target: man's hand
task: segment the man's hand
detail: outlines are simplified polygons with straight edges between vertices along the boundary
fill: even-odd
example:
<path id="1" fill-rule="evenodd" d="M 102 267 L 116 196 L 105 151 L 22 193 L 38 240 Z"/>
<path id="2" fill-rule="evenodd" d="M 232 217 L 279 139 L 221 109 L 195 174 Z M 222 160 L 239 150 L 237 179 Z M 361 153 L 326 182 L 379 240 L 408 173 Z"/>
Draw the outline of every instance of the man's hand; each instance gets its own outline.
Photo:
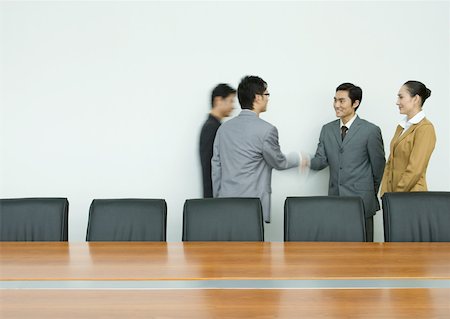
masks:
<path id="1" fill-rule="evenodd" d="M 301 152 L 301 159 L 300 168 L 302 173 L 303 173 L 309 169 L 310 165 L 310 158 L 309 154 L 305 153 L 306 152 Z"/>

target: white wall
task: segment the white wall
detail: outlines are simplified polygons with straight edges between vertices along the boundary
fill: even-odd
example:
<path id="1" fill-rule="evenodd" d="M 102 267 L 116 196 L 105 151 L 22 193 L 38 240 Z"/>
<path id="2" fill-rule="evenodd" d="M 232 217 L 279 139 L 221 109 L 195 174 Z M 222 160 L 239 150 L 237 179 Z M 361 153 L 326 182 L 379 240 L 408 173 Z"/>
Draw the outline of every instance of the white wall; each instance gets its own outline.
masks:
<path id="1" fill-rule="evenodd" d="M 254 2 L 95 2 L 1 2 L 0 99 L 0 197 L 55 196 L 69 197 L 70 205 L 70 241 L 84 241 L 89 205 L 93 198 L 141 197 L 166 199 L 168 204 L 168 241 L 178 241 L 181 237 L 182 207 L 185 199 L 201 197 L 201 180 L 197 146 L 199 131 L 209 109 L 209 90 L 219 82 L 228 82 L 236 87 L 242 75 L 256 74 L 268 81 L 271 97 L 268 112 L 262 117 L 278 127 L 283 151 L 303 150 L 314 153 L 321 125 L 334 119 L 332 104 L 335 86 L 348 80 L 362 86 L 364 95 L 358 115 L 381 126 L 388 155 L 390 141 L 400 116 L 395 105 L 397 91 L 405 80 L 418 79 L 431 88 L 432 95 L 425 105 L 427 116 L 435 125 L 438 141 L 429 166 L 428 179 L 430 190 L 450 190 L 449 67 L 449 2 Z M 302 177 L 294 170 L 273 173 L 273 223 L 266 227 L 266 240 L 282 240 L 282 208 L 285 197 L 292 195 L 321 195 L 327 192 L 328 169 Z M 383 238 L 379 213 L 376 220 L 376 240 Z"/>

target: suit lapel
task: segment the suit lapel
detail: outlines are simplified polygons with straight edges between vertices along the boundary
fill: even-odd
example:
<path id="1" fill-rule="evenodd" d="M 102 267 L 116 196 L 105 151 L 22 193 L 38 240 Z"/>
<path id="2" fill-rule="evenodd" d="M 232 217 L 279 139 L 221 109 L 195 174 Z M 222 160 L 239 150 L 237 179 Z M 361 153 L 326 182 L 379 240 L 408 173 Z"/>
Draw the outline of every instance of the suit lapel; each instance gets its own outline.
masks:
<path id="1" fill-rule="evenodd" d="M 359 130 L 362 123 L 362 122 L 359 117 L 360 116 L 357 116 L 352 124 L 349 129 L 342 143 L 344 145 L 348 144 L 351 139 L 355 136 L 358 130 Z"/>
<path id="2" fill-rule="evenodd" d="M 398 125 L 390 146 L 390 153 L 392 154 L 394 149 L 397 145 L 400 135 L 403 130 L 403 128 L 399 125 Z"/>
<path id="3" fill-rule="evenodd" d="M 340 120 L 336 120 L 338 121 L 335 121 L 334 127 L 333 129 L 335 137 L 339 146 L 343 145 L 342 144 L 342 140 L 340 132 Z"/>
<path id="4" fill-rule="evenodd" d="M 402 134 L 401 133 L 403 130 L 403 128 L 399 125 L 396 132 L 396 138 L 395 140 L 393 149 L 395 149 L 401 141 L 405 139 L 406 137 L 412 133 L 421 125 L 422 121 L 421 120 L 418 124 L 414 124 L 409 127 L 407 131 Z"/>

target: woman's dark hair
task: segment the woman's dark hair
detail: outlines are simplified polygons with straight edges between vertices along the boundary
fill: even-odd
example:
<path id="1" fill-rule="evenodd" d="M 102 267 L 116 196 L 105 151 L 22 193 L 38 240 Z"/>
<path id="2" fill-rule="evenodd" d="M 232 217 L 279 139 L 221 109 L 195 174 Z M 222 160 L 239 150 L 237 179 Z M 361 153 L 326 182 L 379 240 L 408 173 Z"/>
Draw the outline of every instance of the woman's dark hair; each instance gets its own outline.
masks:
<path id="1" fill-rule="evenodd" d="M 263 94 L 267 88 L 267 84 L 264 80 L 259 77 L 255 76 L 245 76 L 241 81 L 238 87 L 238 99 L 242 109 L 248 109 L 253 110 L 253 103 L 255 99 L 255 96 L 259 94 Z"/>
<path id="2" fill-rule="evenodd" d="M 418 95 L 421 97 L 421 105 L 423 105 L 426 100 L 431 94 L 431 90 L 427 88 L 424 84 L 418 81 L 413 81 L 411 80 L 404 83 L 411 97 Z"/>
<path id="3" fill-rule="evenodd" d="M 352 104 L 357 100 L 359 101 L 359 105 L 355 108 L 355 112 L 358 109 L 361 103 L 362 99 L 362 89 L 359 87 L 351 83 L 343 83 L 336 88 L 336 92 L 339 91 L 347 91 L 350 99 L 351 99 Z"/>

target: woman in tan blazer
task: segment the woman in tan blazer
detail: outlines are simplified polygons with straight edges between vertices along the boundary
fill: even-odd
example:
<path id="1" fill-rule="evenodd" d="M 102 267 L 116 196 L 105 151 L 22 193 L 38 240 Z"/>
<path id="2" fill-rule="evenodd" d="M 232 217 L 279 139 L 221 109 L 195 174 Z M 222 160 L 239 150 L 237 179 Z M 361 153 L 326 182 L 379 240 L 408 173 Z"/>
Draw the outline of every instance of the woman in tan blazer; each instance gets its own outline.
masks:
<path id="1" fill-rule="evenodd" d="M 428 163 L 435 146 L 436 140 L 434 128 L 432 124 L 425 116 L 422 107 L 426 99 L 430 96 L 431 92 L 423 83 L 416 81 L 407 81 L 400 89 L 398 95 L 397 104 L 401 114 L 407 115 L 399 124 L 390 145 L 390 155 L 384 171 L 381 188 L 381 196 L 386 192 L 402 192 L 427 191 L 426 174 Z"/>

